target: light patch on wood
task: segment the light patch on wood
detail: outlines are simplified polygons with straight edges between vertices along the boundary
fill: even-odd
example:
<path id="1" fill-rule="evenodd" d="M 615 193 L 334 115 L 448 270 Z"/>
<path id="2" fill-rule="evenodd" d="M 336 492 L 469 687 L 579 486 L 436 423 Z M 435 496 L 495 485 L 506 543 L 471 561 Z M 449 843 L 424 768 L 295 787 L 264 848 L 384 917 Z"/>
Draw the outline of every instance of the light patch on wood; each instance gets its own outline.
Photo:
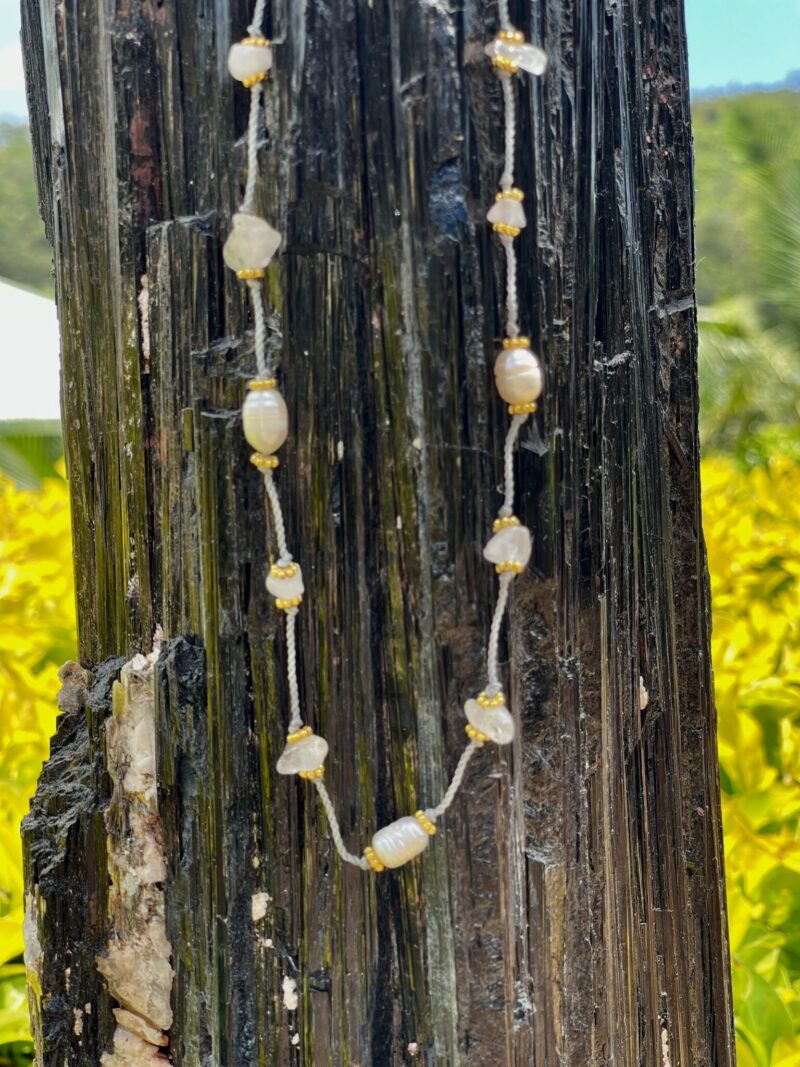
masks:
<path id="1" fill-rule="evenodd" d="M 645 686 L 642 676 L 640 674 L 639 681 L 639 710 L 642 711 L 648 706 L 649 700 L 649 693 Z"/>
<path id="2" fill-rule="evenodd" d="M 671 1061 L 668 1029 L 666 1023 L 662 1021 L 661 1028 L 661 1045 L 662 1067 L 672 1067 Z"/>
<path id="3" fill-rule="evenodd" d="M 267 906 L 270 899 L 268 892 L 258 892 L 252 895 L 251 902 L 251 906 L 252 918 L 254 922 L 258 922 L 265 917 L 267 910 Z"/>
<path id="4" fill-rule="evenodd" d="M 79 1008 L 74 1008 L 73 1011 L 74 1021 L 73 1028 L 73 1032 L 78 1036 L 82 1035 L 83 1029 L 83 1011 Z"/>
<path id="5" fill-rule="evenodd" d="M 299 1000 L 297 990 L 297 984 L 295 980 L 288 976 L 284 976 L 282 986 L 284 1007 L 289 1011 L 293 1011 L 297 1010 Z"/>
<path id="6" fill-rule="evenodd" d="M 171 991 L 174 974 L 170 963 L 171 947 L 166 936 L 163 884 L 166 871 L 157 798 L 154 667 L 158 657 L 158 646 L 150 656 L 137 655 L 123 667 L 113 692 L 113 712 L 106 725 L 107 768 L 113 784 L 112 800 L 104 818 L 108 835 L 109 907 L 110 936 L 106 954 L 97 958 L 98 969 L 106 978 L 111 996 L 117 1001 L 113 1051 L 102 1054 L 103 1067 L 135 1067 L 168 1062 L 159 1050 L 169 1042 L 164 1033 L 172 1026 Z"/>
<path id="7" fill-rule="evenodd" d="M 300 1037 L 299 1033 L 295 1033 L 291 1039 L 291 1044 L 294 1046 L 298 1046 L 300 1042 Z"/>

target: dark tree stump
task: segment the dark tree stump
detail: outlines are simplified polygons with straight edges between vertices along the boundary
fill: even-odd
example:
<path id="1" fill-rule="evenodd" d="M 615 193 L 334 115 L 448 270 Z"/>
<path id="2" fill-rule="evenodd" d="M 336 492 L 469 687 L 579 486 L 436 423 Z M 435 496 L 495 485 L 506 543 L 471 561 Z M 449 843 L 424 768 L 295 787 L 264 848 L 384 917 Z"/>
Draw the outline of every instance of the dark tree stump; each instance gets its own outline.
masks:
<path id="1" fill-rule="evenodd" d="M 24 41 L 41 207 L 54 249 L 62 337 L 64 422 L 73 508 L 81 658 L 102 698 L 63 718 L 24 833 L 41 990 L 34 998 L 41 1063 L 94 1065 L 113 1034 L 110 993 L 95 964 L 109 938 L 105 718 L 119 661 L 150 650 L 157 625 L 167 636 L 153 677 L 165 920 L 174 974 L 169 1055 L 181 1067 L 456 1065 L 731 1067 L 733 1055 L 706 572 L 699 503 L 691 136 L 681 0 L 552 0 L 514 5 L 517 24 L 552 56 L 545 79 L 519 83 L 522 132 L 518 183 L 529 191 L 529 226 L 521 239 L 523 327 L 545 354 L 547 385 L 541 412 L 524 428 L 518 460 L 521 517 L 535 532 L 533 567 L 514 586 L 507 675 L 522 734 L 510 751 L 482 750 L 440 832 L 420 863 L 376 878 L 340 866 L 310 788 L 274 775 L 287 720 L 281 627 L 264 592 L 266 526 L 261 479 L 249 463 L 238 412 L 253 365 L 246 296 L 221 261 L 221 241 L 242 187 L 247 97 L 225 73 L 227 46 L 249 23 L 249 4 L 23 0 Z M 494 8 L 407 0 L 274 2 L 267 26 L 279 42 L 260 159 L 259 206 L 287 237 L 265 286 L 292 424 L 278 479 L 309 592 L 301 623 L 302 698 L 315 727 L 333 742 L 328 776 L 349 845 L 359 849 L 377 826 L 440 797 L 463 741 L 462 702 L 479 687 L 495 577 L 479 556 L 498 503 L 499 459 L 507 416 L 492 387 L 492 363 L 501 329 L 499 252 L 483 216 L 501 171 L 501 94 L 481 48 L 498 26 Z"/>

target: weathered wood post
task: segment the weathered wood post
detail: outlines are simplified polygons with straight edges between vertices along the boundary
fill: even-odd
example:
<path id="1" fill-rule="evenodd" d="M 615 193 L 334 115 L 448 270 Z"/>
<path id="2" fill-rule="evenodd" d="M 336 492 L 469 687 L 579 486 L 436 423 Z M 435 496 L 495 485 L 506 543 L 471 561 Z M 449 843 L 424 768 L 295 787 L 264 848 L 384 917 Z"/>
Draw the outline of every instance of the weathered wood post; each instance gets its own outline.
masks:
<path id="1" fill-rule="evenodd" d="M 546 357 L 546 402 L 525 431 L 518 461 L 522 516 L 535 532 L 534 568 L 515 587 L 507 670 L 522 737 L 511 751 L 481 751 L 443 831 L 417 865 L 375 878 L 340 866 L 307 785 L 273 774 L 287 719 L 280 628 L 264 589 L 266 523 L 261 481 L 248 462 L 238 414 L 253 355 L 247 304 L 221 259 L 221 238 L 240 195 L 247 99 L 225 73 L 226 47 L 249 23 L 247 2 L 23 0 L 24 41 L 41 207 L 54 249 L 62 336 L 64 425 L 72 495 L 82 668 L 64 670 L 63 717 L 26 828 L 29 963 L 39 1062 L 95 1065 L 123 1029 L 142 1064 L 164 1047 L 181 1067 L 456 1065 L 731 1067 L 733 1059 L 706 573 L 699 507 L 691 142 L 682 0 L 540 0 L 513 4 L 517 24 L 552 56 L 547 78 L 518 87 L 523 120 L 519 183 L 535 191 L 532 222 L 522 238 L 524 325 Z M 258 198 L 287 239 L 266 283 L 271 329 L 293 422 L 279 477 L 310 590 L 301 628 L 303 701 L 334 747 L 328 777 L 353 848 L 376 826 L 441 794 L 461 742 L 463 701 L 479 682 L 493 576 L 479 556 L 495 508 L 505 413 L 492 388 L 491 364 L 500 330 L 497 249 L 483 215 L 496 187 L 501 142 L 499 86 L 481 50 L 498 25 L 493 5 L 402 0 L 274 1 L 268 23 L 279 44 L 267 101 Z M 155 667 L 147 655 L 159 626 L 165 635 Z M 119 783 L 141 773 L 139 792 Z"/>

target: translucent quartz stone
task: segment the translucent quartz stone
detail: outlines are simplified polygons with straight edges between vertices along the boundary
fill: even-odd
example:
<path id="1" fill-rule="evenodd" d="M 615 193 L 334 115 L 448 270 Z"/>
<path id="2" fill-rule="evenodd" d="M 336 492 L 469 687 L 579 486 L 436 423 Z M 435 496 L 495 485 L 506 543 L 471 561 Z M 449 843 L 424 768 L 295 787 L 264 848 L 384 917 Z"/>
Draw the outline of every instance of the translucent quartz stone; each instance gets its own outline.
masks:
<path id="1" fill-rule="evenodd" d="M 498 223 L 522 229 L 526 227 L 526 218 L 524 209 L 521 202 L 512 198 L 505 197 L 495 201 L 487 214 L 487 220 L 493 224 Z"/>
<path id="2" fill-rule="evenodd" d="M 228 69 L 233 78 L 239 81 L 243 81 L 247 78 L 271 70 L 273 60 L 271 48 L 267 45 L 245 45 L 241 43 L 235 43 L 230 48 L 228 58 Z"/>
<path id="3" fill-rule="evenodd" d="M 276 767 L 279 774 L 288 775 L 311 771 L 322 765 L 328 753 L 329 747 L 327 742 L 323 737 L 314 734 L 295 742 L 286 744 L 282 753 L 277 762 Z"/>
<path id="4" fill-rule="evenodd" d="M 510 348 L 502 351 L 495 362 L 494 370 L 496 386 L 500 396 L 509 404 L 523 403 L 535 401 L 540 395 L 543 387 L 541 366 L 535 354 L 526 348 Z"/>
<path id="5" fill-rule="evenodd" d="M 429 844 L 430 836 L 414 816 L 405 816 L 376 832 L 372 839 L 371 844 L 378 858 L 386 867 L 393 868 L 401 866 L 423 852 Z"/>
<path id="6" fill-rule="evenodd" d="M 238 211 L 232 218 L 232 228 L 223 248 L 223 258 L 228 267 L 235 271 L 250 269 L 261 269 L 267 266 L 280 246 L 282 236 L 271 225 L 258 216 Z"/>
<path id="7" fill-rule="evenodd" d="M 527 527 L 520 525 L 505 528 L 495 533 L 485 546 L 483 554 L 487 561 L 497 564 L 515 561 L 525 566 L 529 561 L 532 549 L 531 534 Z"/>
<path id="8" fill-rule="evenodd" d="M 507 42 L 495 39 L 484 48 L 485 54 L 491 58 L 497 57 L 505 59 L 515 64 L 521 69 L 535 75 L 542 75 L 546 71 L 548 63 L 548 56 L 543 50 L 532 44 Z"/>
<path id="9" fill-rule="evenodd" d="M 288 411 L 282 395 L 275 389 L 268 390 L 255 390 L 248 392 L 242 410 L 244 436 L 249 444 L 258 452 L 268 455 L 273 454 L 285 441 L 288 434 Z"/>
<path id="10" fill-rule="evenodd" d="M 465 704 L 465 712 L 468 722 L 498 745 L 504 745 L 509 743 L 513 740 L 515 729 L 513 717 L 505 706 L 491 707 L 483 707 L 474 699 L 470 699 Z"/>
<path id="11" fill-rule="evenodd" d="M 290 599 L 303 595 L 304 591 L 304 586 L 302 573 L 299 569 L 293 577 L 281 578 L 276 577 L 269 573 L 266 582 L 266 586 L 269 593 L 277 598 Z"/>

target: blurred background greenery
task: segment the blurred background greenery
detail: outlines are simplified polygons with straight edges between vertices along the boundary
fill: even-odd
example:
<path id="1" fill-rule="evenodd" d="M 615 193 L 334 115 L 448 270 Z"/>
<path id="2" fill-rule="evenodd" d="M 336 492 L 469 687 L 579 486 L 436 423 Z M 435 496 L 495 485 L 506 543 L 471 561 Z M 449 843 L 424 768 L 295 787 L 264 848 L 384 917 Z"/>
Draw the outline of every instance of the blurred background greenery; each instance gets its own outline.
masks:
<path id="1" fill-rule="evenodd" d="M 785 91 L 718 96 L 695 102 L 698 275 L 700 312 L 704 522 L 711 573 L 714 618 L 713 653 L 718 713 L 730 928 L 740 1067 L 799 1067 L 800 1059 L 800 553 L 800 93 Z M 0 758 L 0 1065 L 28 1062 L 27 1009 L 21 951 L 22 879 L 18 829 L 55 724 L 56 666 L 74 654 L 74 618 L 67 493 L 57 433 L 51 423 L 0 423 Z M 26 127 L 0 125 L 0 276 L 51 293 L 50 256 L 37 220 Z"/>

